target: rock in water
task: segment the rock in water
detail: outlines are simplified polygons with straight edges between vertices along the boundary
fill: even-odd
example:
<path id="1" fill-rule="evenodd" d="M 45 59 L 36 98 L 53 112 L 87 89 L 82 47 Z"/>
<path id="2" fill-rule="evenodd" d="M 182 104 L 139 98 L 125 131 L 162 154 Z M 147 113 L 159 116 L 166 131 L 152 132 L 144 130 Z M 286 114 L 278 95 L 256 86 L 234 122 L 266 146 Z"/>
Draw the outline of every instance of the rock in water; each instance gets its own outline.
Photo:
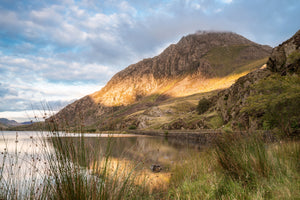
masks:
<path id="1" fill-rule="evenodd" d="M 157 164 L 152 164 L 150 168 L 152 171 L 157 173 L 161 171 L 162 169 L 161 165 Z"/>

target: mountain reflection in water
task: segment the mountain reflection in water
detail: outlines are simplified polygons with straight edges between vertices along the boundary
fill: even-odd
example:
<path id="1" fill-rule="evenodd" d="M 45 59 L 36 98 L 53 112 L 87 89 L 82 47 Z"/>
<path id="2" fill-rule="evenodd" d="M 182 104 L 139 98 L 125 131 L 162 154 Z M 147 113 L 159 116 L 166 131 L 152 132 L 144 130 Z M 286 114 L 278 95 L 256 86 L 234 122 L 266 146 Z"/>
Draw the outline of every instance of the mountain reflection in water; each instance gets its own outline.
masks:
<path id="1" fill-rule="evenodd" d="M 147 182 L 151 188 L 158 188 L 162 189 L 166 188 L 171 175 L 170 170 L 175 164 L 183 162 L 187 155 L 198 152 L 200 147 L 186 140 L 179 140 L 168 138 L 137 135 L 115 135 L 112 137 L 106 134 L 85 134 L 83 138 L 78 134 L 66 134 L 60 133 L 60 141 L 63 146 L 75 146 L 74 151 L 79 151 L 83 150 L 90 155 L 95 154 L 99 155 L 99 162 L 102 162 L 106 155 L 109 154 L 110 160 L 109 166 L 112 171 L 117 168 L 120 172 L 125 171 L 134 171 L 134 175 L 136 179 L 137 184 L 143 184 Z M 0 140 L 0 149 L 7 152 L 11 155 L 17 153 L 19 158 L 20 165 L 26 175 L 34 170 L 47 171 L 47 166 L 43 160 L 43 141 L 47 143 L 48 152 L 61 152 L 62 155 L 69 156 L 73 156 L 70 154 L 65 154 L 63 149 L 59 149 L 53 142 L 53 138 L 46 135 L 50 134 L 37 132 L 14 132 L 4 131 Z M 150 168 L 153 164 L 161 166 L 162 170 L 157 173 L 153 172 Z M 84 160 L 83 165 L 90 165 L 96 160 Z M 27 166 L 26 163 L 29 160 L 36 160 L 34 165 Z M 84 159 L 94 156 L 87 155 Z"/>

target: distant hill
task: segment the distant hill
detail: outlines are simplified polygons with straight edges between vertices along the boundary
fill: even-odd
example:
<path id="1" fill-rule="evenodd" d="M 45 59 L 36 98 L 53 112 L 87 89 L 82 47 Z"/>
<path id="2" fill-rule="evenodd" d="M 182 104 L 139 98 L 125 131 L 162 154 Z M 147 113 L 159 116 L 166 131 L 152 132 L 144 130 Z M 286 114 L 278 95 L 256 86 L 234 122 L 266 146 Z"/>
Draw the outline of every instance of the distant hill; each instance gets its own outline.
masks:
<path id="1" fill-rule="evenodd" d="M 28 122 L 23 122 L 19 124 L 21 125 L 28 125 L 34 123 L 31 121 L 26 121 Z"/>
<path id="2" fill-rule="evenodd" d="M 21 125 L 19 123 L 14 120 L 9 120 L 5 118 L 0 118 L 0 123 L 6 126 L 16 126 Z"/>
<path id="3" fill-rule="evenodd" d="M 0 130 L 8 128 L 7 127 L 7 126 L 1 123 L 0 124 Z"/>
<path id="4" fill-rule="evenodd" d="M 99 91 L 85 97 L 67 106 L 52 118 L 47 121 L 58 120 L 61 127 L 75 128 L 81 125 L 88 129 L 95 130 L 118 129 L 126 129 L 130 126 L 141 128 L 152 128 L 173 127 L 169 124 L 181 113 L 194 110 L 200 97 L 204 94 L 211 95 L 215 93 L 214 91 L 230 87 L 238 78 L 245 75 L 251 71 L 260 68 L 267 60 L 271 52 L 271 47 L 257 44 L 237 34 L 229 32 L 201 32 L 183 37 L 177 44 L 172 44 L 159 55 L 155 57 L 143 60 L 126 68 L 118 73 Z M 152 121 L 159 118 L 159 124 Z M 199 124 L 195 127 L 201 127 Z"/>

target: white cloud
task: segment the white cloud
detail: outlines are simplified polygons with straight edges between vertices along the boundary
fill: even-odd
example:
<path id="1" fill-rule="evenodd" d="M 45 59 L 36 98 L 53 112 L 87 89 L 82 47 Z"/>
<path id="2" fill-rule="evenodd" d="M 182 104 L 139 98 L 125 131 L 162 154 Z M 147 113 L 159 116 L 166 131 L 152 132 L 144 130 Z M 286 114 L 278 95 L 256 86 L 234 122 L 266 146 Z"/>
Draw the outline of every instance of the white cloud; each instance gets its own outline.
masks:
<path id="1" fill-rule="evenodd" d="M 107 80 L 101 81 L 101 77 L 105 78 L 113 75 L 115 72 L 108 67 L 94 63 L 83 63 L 73 62 L 69 63 L 62 60 L 56 60 L 52 58 L 45 58 L 32 56 L 28 58 L 21 58 L 13 56 L 4 56 L 0 53 L 0 67 L 1 71 L 0 92 L 0 99 L 1 103 L 0 107 L 0 111 L 18 111 L 30 110 L 31 106 L 35 106 L 40 104 L 40 102 L 50 102 L 54 106 L 56 110 L 60 109 L 72 100 L 81 98 L 84 96 L 100 90 Z M 3 116 L 6 113 L 2 113 Z"/>
<path id="2" fill-rule="evenodd" d="M 51 110 L 49 111 L 45 106 L 45 110 L 41 109 L 42 110 L 35 110 L 17 111 L 10 111 L 0 112 L 0 118 L 6 118 L 11 120 L 15 120 L 20 123 L 28 121 L 27 122 L 32 120 L 33 122 L 42 121 L 44 120 L 43 116 L 47 116 L 48 117 L 58 112 L 58 111 Z M 46 115 L 45 114 L 46 112 Z"/>
<path id="3" fill-rule="evenodd" d="M 50 6 L 52 7 L 47 7 L 40 10 L 33 10 L 30 12 L 29 17 L 32 21 L 43 26 L 54 26 L 60 23 L 63 21 L 63 17 L 61 13 L 60 13 L 62 9 L 60 6 Z"/>
<path id="4" fill-rule="evenodd" d="M 233 0 L 220 0 L 224 3 L 229 4 L 233 2 Z"/>
<path id="5" fill-rule="evenodd" d="M 81 82 L 90 81 L 88 82 L 101 82 L 101 80 L 99 81 L 99 77 L 110 77 L 117 71 L 110 67 L 102 65 L 95 63 L 90 63 L 70 62 L 62 60 L 58 60 L 53 58 L 47 58 L 31 56 L 27 58 L 21 58 L 14 56 L 4 56 L 0 54 L 0 65 L 1 69 L 5 70 L 4 77 L 6 77 L 7 81 L 12 80 L 16 78 L 23 78 L 29 80 L 34 80 L 39 77 L 46 80 L 50 80 L 62 82 L 66 81 Z M 14 78 L 15 73 L 19 74 Z M 103 81 L 107 81 L 107 78 Z"/>
<path id="6" fill-rule="evenodd" d="M 0 110 L 15 110 L 26 109 L 29 102 L 35 103 L 43 100 L 60 101 L 67 101 L 71 99 L 80 97 L 100 89 L 109 79 L 113 74 L 129 65 L 146 57 L 155 56 L 170 44 L 176 42 L 184 35 L 192 33 L 198 30 L 228 30 L 237 32 L 259 43 L 275 45 L 290 37 L 299 28 L 299 1 L 278 1 L 270 2 L 266 0 L 241 1 L 225 0 L 192 0 L 162 1 L 144 1 L 134 0 L 128 1 L 108 0 L 104 1 L 90 0 L 75 1 L 70 0 L 62 1 L 38 1 L 38 5 L 35 5 L 37 1 L 24 2 L 20 1 L 0 1 L 0 71 L 1 75 L 0 86 Z M 265 4 L 267 4 L 270 12 L 265 12 Z M 8 4 L 7 8 L 1 4 Z"/>
<path id="7" fill-rule="evenodd" d="M 196 10 L 200 10 L 201 9 L 201 5 L 197 3 L 193 4 L 193 5 Z"/>

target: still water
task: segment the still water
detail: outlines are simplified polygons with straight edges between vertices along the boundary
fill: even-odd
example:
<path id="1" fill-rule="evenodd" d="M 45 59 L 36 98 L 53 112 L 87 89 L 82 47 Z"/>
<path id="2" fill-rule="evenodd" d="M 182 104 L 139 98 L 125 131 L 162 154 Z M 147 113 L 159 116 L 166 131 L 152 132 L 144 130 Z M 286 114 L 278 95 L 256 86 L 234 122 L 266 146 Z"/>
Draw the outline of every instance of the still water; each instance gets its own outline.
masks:
<path id="1" fill-rule="evenodd" d="M 185 140 L 176 140 L 169 138 L 138 135 L 116 134 L 112 135 L 104 134 L 84 134 L 84 138 L 79 134 L 71 134 L 59 133 L 61 140 L 64 145 L 68 145 L 72 143 L 73 146 L 78 147 L 84 143 L 83 147 L 88 153 L 96 152 L 97 154 L 105 156 L 108 152 L 112 162 L 116 162 L 122 167 L 136 165 L 135 170 L 143 171 L 151 181 L 160 184 L 167 181 L 170 176 L 170 169 L 177 164 L 185 161 L 188 156 L 199 152 L 200 147 L 197 145 Z M 50 135 L 46 132 L 35 132 L 21 131 L 17 132 L 13 131 L 3 131 L 0 137 L 0 161 L 3 178 L 7 175 L 11 176 L 17 176 L 16 180 L 22 177 L 22 180 L 30 179 L 34 175 L 38 178 L 39 174 L 44 174 L 47 170 L 47 158 L 44 157 L 55 152 L 55 145 L 53 145 L 51 138 L 58 135 Z M 159 165 L 161 169 L 160 173 L 155 173 L 150 167 L 154 165 Z"/>

